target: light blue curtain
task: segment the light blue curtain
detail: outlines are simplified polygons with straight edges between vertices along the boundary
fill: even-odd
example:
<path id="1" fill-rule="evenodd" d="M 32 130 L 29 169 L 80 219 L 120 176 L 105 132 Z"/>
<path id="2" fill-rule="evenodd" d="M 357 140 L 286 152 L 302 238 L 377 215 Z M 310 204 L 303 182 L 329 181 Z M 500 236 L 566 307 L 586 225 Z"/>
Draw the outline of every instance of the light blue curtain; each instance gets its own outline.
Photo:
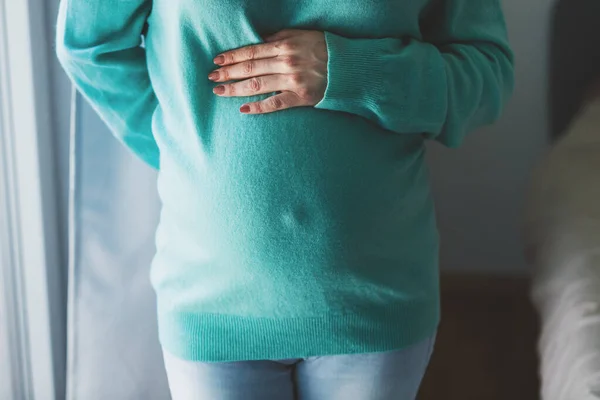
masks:
<path id="1" fill-rule="evenodd" d="M 159 213 L 159 203 L 155 186 L 156 174 L 132 156 L 114 139 L 87 103 L 78 94 L 75 101 L 72 138 L 71 225 L 71 262 L 69 274 L 68 400 L 138 400 L 169 399 L 168 388 L 158 341 L 155 318 L 155 299 L 149 283 L 149 267 L 154 251 L 154 232 Z"/>

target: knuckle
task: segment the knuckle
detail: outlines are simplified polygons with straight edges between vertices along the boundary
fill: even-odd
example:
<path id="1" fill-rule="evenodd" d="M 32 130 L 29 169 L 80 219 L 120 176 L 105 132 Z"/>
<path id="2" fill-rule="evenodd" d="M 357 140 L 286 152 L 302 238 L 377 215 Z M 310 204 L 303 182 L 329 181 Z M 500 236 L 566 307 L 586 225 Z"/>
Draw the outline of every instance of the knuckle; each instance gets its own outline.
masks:
<path id="1" fill-rule="evenodd" d="M 224 59 L 225 57 L 225 63 L 228 64 L 233 64 L 235 61 L 235 57 L 233 53 L 226 53 Z"/>
<path id="2" fill-rule="evenodd" d="M 303 82 L 303 78 L 301 74 L 297 73 L 295 73 L 290 75 L 290 81 L 293 86 L 298 87 L 302 86 Z"/>
<path id="3" fill-rule="evenodd" d="M 260 90 L 262 86 L 261 82 L 259 78 L 253 78 L 249 80 L 249 86 L 250 90 L 255 92 L 260 91 Z"/>
<path id="4" fill-rule="evenodd" d="M 251 59 L 255 59 L 257 50 L 256 47 L 257 46 L 250 46 L 245 49 L 245 53 L 244 56 L 248 59 L 253 60 Z"/>
<path id="5" fill-rule="evenodd" d="M 231 85 L 225 85 L 226 91 L 229 95 L 234 96 L 236 92 L 236 86 L 233 84 L 229 84 Z"/>
<path id="6" fill-rule="evenodd" d="M 264 112 L 263 111 L 263 108 L 261 102 L 257 102 L 255 105 L 255 112 L 260 113 Z"/>
<path id="7" fill-rule="evenodd" d="M 297 49 L 297 44 L 290 40 L 284 40 L 280 43 L 279 47 L 281 50 L 289 52 L 294 50 Z"/>
<path id="8" fill-rule="evenodd" d="M 271 103 L 270 106 L 275 110 L 283 108 L 284 104 L 283 99 L 282 101 L 281 97 L 275 96 L 274 98 L 273 96 L 270 102 Z"/>
<path id="9" fill-rule="evenodd" d="M 224 68 L 219 71 L 219 72 L 221 80 L 226 81 L 230 80 L 230 73 L 228 68 Z"/>
<path id="10" fill-rule="evenodd" d="M 247 75 L 251 74 L 253 71 L 255 66 L 253 61 L 248 61 L 250 62 L 245 62 L 243 65 L 243 73 Z"/>
<path id="11" fill-rule="evenodd" d="M 299 65 L 299 60 L 297 56 L 293 55 L 287 55 L 289 56 L 284 56 L 282 59 L 283 64 L 287 67 L 289 68 L 293 68 Z"/>
<path id="12" fill-rule="evenodd" d="M 282 52 L 278 42 L 272 42 L 265 45 L 268 46 L 268 51 L 266 52 L 270 53 L 281 54 Z"/>

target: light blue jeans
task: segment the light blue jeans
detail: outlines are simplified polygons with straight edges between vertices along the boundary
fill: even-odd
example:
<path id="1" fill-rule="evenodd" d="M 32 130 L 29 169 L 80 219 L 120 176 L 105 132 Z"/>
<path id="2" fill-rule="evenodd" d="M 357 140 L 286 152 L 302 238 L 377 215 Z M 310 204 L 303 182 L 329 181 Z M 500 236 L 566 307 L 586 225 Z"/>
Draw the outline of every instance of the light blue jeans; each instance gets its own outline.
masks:
<path id="1" fill-rule="evenodd" d="M 392 352 L 318 357 L 271 361 L 252 361 L 217 363 L 192 362 L 179 359 L 163 351 L 169 384 L 173 400 L 414 400 L 430 359 L 435 340 L 434 336 L 417 344 L 401 350 Z"/>

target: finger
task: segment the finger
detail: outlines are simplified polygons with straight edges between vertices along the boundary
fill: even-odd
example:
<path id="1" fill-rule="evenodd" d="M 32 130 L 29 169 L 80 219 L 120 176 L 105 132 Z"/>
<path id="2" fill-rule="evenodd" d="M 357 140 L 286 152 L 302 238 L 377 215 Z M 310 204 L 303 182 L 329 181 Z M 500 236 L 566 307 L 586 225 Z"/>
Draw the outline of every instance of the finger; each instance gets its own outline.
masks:
<path id="1" fill-rule="evenodd" d="M 288 91 L 275 95 L 261 101 L 246 104 L 240 107 L 240 111 L 246 114 L 263 114 L 278 111 L 289 108 L 303 106 L 305 105 L 299 97 L 295 93 Z"/>
<path id="2" fill-rule="evenodd" d="M 291 37 L 297 34 L 298 30 L 292 29 L 285 29 L 264 37 L 265 42 L 271 42 L 286 39 Z"/>
<path id="3" fill-rule="evenodd" d="M 291 84 L 284 74 L 275 74 L 256 77 L 233 83 L 221 85 L 214 88 L 213 92 L 218 95 L 224 97 L 232 97 L 249 96 L 273 92 L 277 91 L 290 90 L 289 85 Z"/>
<path id="4" fill-rule="evenodd" d="M 280 54 L 280 50 L 272 43 L 262 43 L 258 44 L 250 45 L 224 52 L 214 58 L 214 63 L 221 66 L 239 63 L 245 61 L 275 57 Z"/>
<path id="5" fill-rule="evenodd" d="M 285 73 L 288 69 L 285 59 L 275 58 L 269 58 L 265 59 L 246 61 L 220 68 L 211 72 L 208 76 L 210 80 L 217 82 L 225 82 L 231 80 L 237 80 L 252 77 L 271 74 L 278 74 Z"/>

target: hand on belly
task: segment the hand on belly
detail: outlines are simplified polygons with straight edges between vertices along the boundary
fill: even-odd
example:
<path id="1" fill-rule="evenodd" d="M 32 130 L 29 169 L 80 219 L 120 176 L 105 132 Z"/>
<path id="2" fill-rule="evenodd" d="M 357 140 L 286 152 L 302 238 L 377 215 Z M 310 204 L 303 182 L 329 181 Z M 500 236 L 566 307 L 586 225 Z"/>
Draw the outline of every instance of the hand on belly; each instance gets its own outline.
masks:
<path id="1" fill-rule="evenodd" d="M 221 67 L 211 72 L 208 77 L 213 82 L 224 82 L 234 80 L 238 82 L 220 84 L 213 89 L 214 94 L 225 97 L 240 96 L 248 96 L 276 92 L 280 93 L 260 101 L 245 104 L 240 107 L 240 112 L 248 114 L 259 114 L 272 112 L 294 107 L 314 106 L 323 98 L 327 84 L 327 68 L 328 56 L 324 33 L 319 31 L 309 30 L 286 29 L 265 38 L 265 43 L 252 45 L 225 52 L 215 57 L 214 62 Z"/>

